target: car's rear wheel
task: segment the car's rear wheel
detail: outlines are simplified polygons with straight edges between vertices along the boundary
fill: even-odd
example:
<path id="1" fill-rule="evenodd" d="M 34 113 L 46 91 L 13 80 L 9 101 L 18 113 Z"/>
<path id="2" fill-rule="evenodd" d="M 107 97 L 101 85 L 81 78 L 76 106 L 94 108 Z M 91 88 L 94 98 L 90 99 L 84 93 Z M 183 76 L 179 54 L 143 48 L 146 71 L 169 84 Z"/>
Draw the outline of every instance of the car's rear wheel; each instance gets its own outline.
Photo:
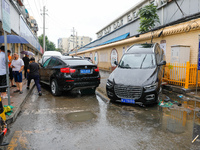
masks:
<path id="1" fill-rule="evenodd" d="M 57 82 L 55 79 L 52 79 L 51 84 L 51 92 L 54 96 L 58 96 L 61 95 L 62 92 L 60 91 L 59 90 Z"/>

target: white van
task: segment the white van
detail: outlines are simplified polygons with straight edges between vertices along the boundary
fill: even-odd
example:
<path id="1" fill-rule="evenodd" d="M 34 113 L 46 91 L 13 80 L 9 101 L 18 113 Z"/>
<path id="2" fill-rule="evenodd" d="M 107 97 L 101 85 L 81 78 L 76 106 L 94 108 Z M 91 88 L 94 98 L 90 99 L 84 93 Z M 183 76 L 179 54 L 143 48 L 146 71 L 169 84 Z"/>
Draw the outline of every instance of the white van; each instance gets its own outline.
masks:
<path id="1" fill-rule="evenodd" d="M 57 57 L 61 57 L 62 55 L 60 52 L 56 51 L 45 51 L 42 57 L 42 59 L 38 62 L 41 64 L 43 64 L 46 60 L 52 56 Z"/>

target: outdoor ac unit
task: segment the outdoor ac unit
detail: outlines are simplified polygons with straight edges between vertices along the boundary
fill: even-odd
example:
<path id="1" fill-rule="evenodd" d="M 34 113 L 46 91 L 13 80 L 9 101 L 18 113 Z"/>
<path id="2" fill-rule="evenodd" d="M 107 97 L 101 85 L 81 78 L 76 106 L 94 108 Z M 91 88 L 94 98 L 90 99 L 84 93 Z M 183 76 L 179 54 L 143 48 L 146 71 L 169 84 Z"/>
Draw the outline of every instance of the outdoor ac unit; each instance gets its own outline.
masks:
<path id="1" fill-rule="evenodd" d="M 174 45 L 172 46 L 171 47 L 171 59 L 170 63 L 174 63 L 172 65 L 176 64 L 177 66 L 181 66 L 185 64 L 186 66 L 187 61 L 190 61 L 190 46 L 180 45 Z M 172 67 L 172 69 L 170 71 L 170 79 L 177 80 L 185 80 L 186 74 L 186 69 L 184 68 L 180 68 Z"/>
<path id="2" fill-rule="evenodd" d="M 175 46 L 171 46 L 171 61 L 169 62 L 174 63 L 185 63 L 185 65 L 187 61 L 190 61 L 190 46 L 180 45 L 173 45 Z"/>

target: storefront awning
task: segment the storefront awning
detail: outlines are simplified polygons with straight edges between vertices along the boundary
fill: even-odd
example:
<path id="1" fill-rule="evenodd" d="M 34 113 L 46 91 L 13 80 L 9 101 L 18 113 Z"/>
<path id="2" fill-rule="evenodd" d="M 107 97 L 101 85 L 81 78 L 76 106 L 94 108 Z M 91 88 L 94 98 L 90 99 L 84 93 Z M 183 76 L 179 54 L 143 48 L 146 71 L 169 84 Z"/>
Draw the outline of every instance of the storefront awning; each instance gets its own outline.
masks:
<path id="1" fill-rule="evenodd" d="M 120 36 L 107 41 L 100 44 L 99 45 L 109 44 L 110 43 L 118 41 L 125 39 L 129 36 L 130 33 L 126 33 L 126 34 Z"/>

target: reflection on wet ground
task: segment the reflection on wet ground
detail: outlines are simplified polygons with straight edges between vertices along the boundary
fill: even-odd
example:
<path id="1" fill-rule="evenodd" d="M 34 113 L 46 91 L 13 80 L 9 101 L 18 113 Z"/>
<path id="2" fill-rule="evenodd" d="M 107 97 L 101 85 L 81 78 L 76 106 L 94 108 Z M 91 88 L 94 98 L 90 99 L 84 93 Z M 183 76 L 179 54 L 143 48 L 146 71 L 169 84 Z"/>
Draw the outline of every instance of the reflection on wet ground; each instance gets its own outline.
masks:
<path id="1" fill-rule="evenodd" d="M 137 127 L 137 131 L 133 132 L 141 136 L 137 138 L 142 137 L 147 140 L 143 140 L 141 145 L 145 150 L 147 146 L 150 149 L 200 149 L 200 137 L 199 139 L 200 131 L 200 101 L 195 99 L 172 93 L 165 92 L 162 96 L 163 100 L 167 97 L 171 98 L 172 105 L 165 107 L 154 105 L 145 107 L 145 108 L 134 105 L 126 105 L 119 103 L 113 103 L 117 107 L 118 112 L 116 111 L 110 111 L 117 108 L 113 108 L 112 103 L 109 107 L 107 114 L 107 120 L 114 126 L 120 127 L 125 126 L 128 130 L 132 130 L 132 126 Z M 115 119 L 112 115 L 114 116 L 118 114 L 112 114 L 113 112 L 118 113 L 122 116 Z M 158 145 L 154 147 L 151 143 Z M 141 132 L 139 134 L 136 132 Z"/>
<path id="2" fill-rule="evenodd" d="M 200 133 L 200 115 L 199 110 L 200 106 L 200 102 L 190 98 L 170 93 L 163 93 L 163 98 L 169 96 L 172 101 L 176 101 L 182 104 L 181 106 L 176 103 L 169 107 L 163 107 L 156 105 L 149 106 L 144 108 L 137 105 L 131 105 L 119 103 L 109 103 L 105 102 L 99 97 L 95 95 L 82 95 L 79 93 L 65 93 L 59 97 L 55 97 L 51 95 L 48 89 L 44 92 L 44 96 L 40 97 L 34 94 L 36 90 L 33 93 L 23 108 L 22 112 L 16 121 L 10 128 L 10 132 L 7 137 L 7 140 L 16 143 L 7 148 L 30 149 L 46 149 L 50 150 L 59 149 L 67 149 L 72 150 L 81 149 L 85 150 L 96 149 L 110 149 L 108 150 L 125 149 L 135 150 L 142 149 L 146 150 L 185 149 L 192 149 L 196 150 L 200 149 L 200 138 L 197 138 L 192 144 L 192 142 Z"/>

